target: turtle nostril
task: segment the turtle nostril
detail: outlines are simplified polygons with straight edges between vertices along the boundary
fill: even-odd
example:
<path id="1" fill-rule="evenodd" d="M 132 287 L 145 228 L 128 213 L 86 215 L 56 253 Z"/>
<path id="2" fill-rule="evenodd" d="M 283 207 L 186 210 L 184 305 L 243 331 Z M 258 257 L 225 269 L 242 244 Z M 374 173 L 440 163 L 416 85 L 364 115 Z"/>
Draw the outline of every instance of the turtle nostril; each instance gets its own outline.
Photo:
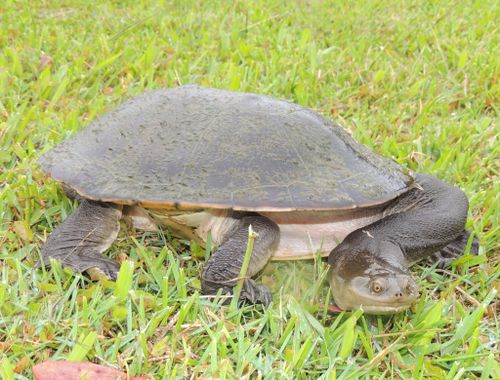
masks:
<path id="1" fill-rule="evenodd" d="M 396 298 L 400 298 L 404 295 L 400 292 L 396 292 L 395 295 Z"/>

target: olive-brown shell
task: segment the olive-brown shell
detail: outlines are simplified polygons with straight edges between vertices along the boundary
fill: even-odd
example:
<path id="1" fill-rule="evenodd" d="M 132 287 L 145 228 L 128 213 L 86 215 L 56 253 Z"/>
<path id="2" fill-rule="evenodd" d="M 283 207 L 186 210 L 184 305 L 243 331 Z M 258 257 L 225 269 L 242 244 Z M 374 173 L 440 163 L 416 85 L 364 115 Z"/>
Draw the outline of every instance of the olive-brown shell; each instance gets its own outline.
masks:
<path id="1" fill-rule="evenodd" d="M 378 155 L 355 141 L 340 127 L 311 110 L 295 104 L 260 95 L 227 91 L 195 86 L 185 86 L 177 88 L 151 91 L 130 100 L 96 120 L 88 126 L 41 157 L 39 162 L 43 169 L 54 178 L 70 186 L 86 198 L 125 204 L 140 204 L 153 207 L 200 208 L 219 208 L 239 210 L 270 211 L 347 209 L 384 203 L 404 192 L 413 181 L 412 177 L 396 163 Z"/>

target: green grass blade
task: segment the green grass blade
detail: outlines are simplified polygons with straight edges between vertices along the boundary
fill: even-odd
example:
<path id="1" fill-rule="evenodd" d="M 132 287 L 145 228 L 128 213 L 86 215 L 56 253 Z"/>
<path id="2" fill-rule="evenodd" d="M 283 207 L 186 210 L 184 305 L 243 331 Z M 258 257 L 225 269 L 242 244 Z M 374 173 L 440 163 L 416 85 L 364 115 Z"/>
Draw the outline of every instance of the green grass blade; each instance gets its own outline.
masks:
<path id="1" fill-rule="evenodd" d="M 114 294 L 118 301 L 122 301 L 127 298 L 132 285 L 133 273 L 134 266 L 132 261 L 124 261 L 121 265 L 117 278 L 115 287 Z"/>
<path id="2" fill-rule="evenodd" d="M 85 360 L 88 354 L 92 349 L 98 335 L 94 332 L 90 332 L 85 336 L 82 335 L 70 353 L 67 357 L 67 361 L 73 361 L 77 362 Z"/>

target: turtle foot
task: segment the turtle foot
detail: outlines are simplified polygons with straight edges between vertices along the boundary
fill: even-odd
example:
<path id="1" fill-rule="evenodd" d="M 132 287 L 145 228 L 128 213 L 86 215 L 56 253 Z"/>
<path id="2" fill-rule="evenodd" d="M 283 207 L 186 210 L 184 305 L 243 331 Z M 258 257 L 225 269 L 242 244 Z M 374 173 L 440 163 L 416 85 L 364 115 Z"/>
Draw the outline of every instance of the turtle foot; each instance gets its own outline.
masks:
<path id="1" fill-rule="evenodd" d="M 266 285 L 257 283 L 251 279 L 245 279 L 240 295 L 240 300 L 253 304 L 262 304 L 266 307 L 268 307 L 272 300 L 272 295 L 269 289 Z"/>
<path id="2" fill-rule="evenodd" d="M 437 267 L 442 269 L 449 268 L 452 262 L 463 255 L 468 243 L 470 235 L 470 231 L 464 231 L 459 237 L 428 258 L 431 263 L 437 263 Z M 472 255 L 477 255 L 479 251 L 479 241 L 475 236 L 471 244 L 470 253 Z"/>
<path id="3" fill-rule="evenodd" d="M 104 278 L 115 281 L 120 267 L 118 263 L 113 260 L 107 258 L 97 251 L 81 249 L 76 252 L 74 252 L 69 255 L 52 254 L 46 251 L 42 252 L 43 262 L 37 263 L 36 267 L 45 266 L 50 266 L 50 259 L 60 261 L 63 266 L 72 270 L 78 273 L 87 272 L 92 280 L 96 280 Z"/>

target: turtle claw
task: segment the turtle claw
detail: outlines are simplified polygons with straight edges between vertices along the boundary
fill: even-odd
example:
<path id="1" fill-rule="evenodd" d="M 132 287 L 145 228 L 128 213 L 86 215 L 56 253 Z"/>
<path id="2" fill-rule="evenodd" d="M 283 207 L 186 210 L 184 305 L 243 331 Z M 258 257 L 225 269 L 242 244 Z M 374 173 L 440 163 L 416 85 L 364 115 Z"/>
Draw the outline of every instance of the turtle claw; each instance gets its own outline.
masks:
<path id="1" fill-rule="evenodd" d="M 105 258 L 104 256 L 100 255 L 102 257 L 93 257 L 91 265 L 93 266 L 80 271 L 85 271 L 89 275 L 92 280 L 108 279 L 114 281 L 116 281 L 118 273 L 120 267 L 118 263 L 114 261 Z"/>
<path id="2" fill-rule="evenodd" d="M 253 280 L 248 278 L 244 280 L 239 296 L 239 300 L 245 303 L 252 304 L 262 304 L 266 307 L 268 307 L 272 300 L 272 295 L 268 287 L 262 284 L 258 284 Z M 222 295 L 227 295 L 234 294 L 235 287 L 223 286 L 219 283 L 209 281 L 205 278 L 202 277 L 202 294 L 209 295 L 216 295 L 221 290 Z M 231 300 L 226 300 L 227 305 Z"/>
<path id="3" fill-rule="evenodd" d="M 470 236 L 470 232 L 464 231 L 462 235 L 444 247 L 439 251 L 430 256 L 427 260 L 431 263 L 436 263 L 438 268 L 443 269 L 449 268 L 452 262 L 463 255 L 467 245 Z M 474 236 L 470 249 L 470 255 L 478 255 L 479 249 L 479 240 Z"/>
<path id="4" fill-rule="evenodd" d="M 106 267 L 106 269 L 104 272 L 104 273 L 110 280 L 115 281 L 117 280 L 118 274 L 120 267 L 119 265 L 115 263 L 115 265 L 108 267 Z"/>
<path id="5" fill-rule="evenodd" d="M 436 264 L 436 267 L 440 269 L 444 269 L 449 268 L 451 267 L 451 263 L 459 256 L 454 256 L 448 257 L 440 252 L 436 252 L 436 253 L 429 257 L 428 261 L 432 264 Z"/>
<path id="6" fill-rule="evenodd" d="M 266 307 L 268 307 L 272 300 L 272 295 L 269 289 L 266 285 L 257 283 L 251 279 L 245 279 L 240 295 L 240 300 L 253 304 L 262 304 Z"/>

